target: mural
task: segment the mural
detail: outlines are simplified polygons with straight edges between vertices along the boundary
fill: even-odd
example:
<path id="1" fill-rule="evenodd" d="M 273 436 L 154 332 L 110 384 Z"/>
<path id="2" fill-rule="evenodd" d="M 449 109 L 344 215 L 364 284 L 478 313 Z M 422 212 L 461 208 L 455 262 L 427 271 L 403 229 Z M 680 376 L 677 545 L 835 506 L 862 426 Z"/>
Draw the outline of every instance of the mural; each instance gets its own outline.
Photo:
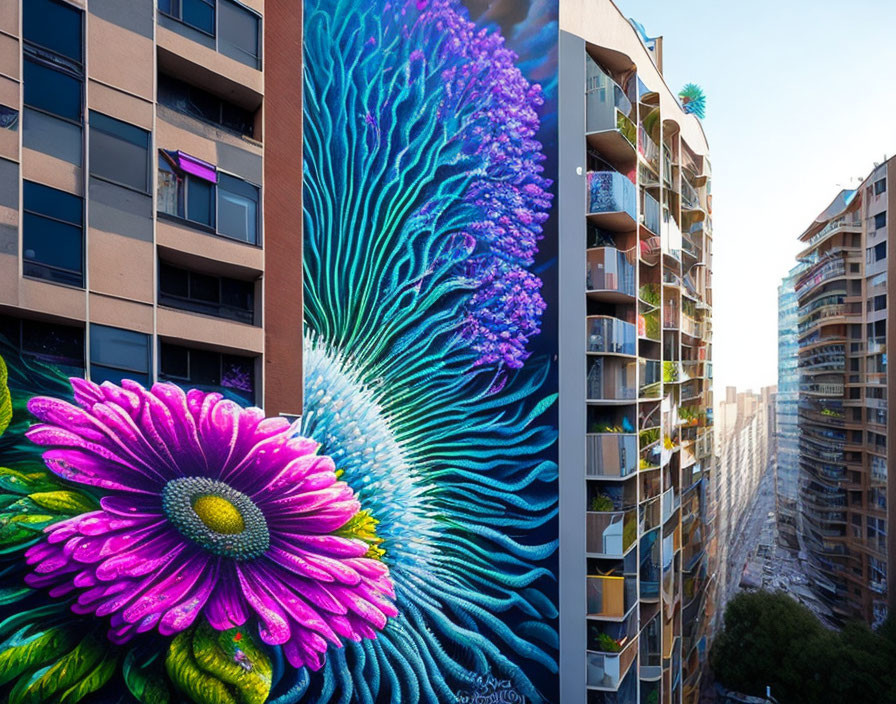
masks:
<path id="1" fill-rule="evenodd" d="M 550 217 L 556 173 L 556 2 L 522 0 L 305 0 L 305 412 L 301 433 L 320 441 L 375 524 L 395 593 L 396 614 L 375 637 L 329 652 L 323 667 L 298 683 L 307 702 L 557 702 L 557 544 L 556 385 L 555 234 Z"/>
<path id="2" fill-rule="evenodd" d="M 0 335 L 0 698 L 10 703 L 281 704 L 558 701 L 555 230 L 551 210 L 556 168 L 556 1 L 362 0 L 305 0 L 305 410 L 294 424 L 210 391 L 160 383 L 148 389 L 132 380 L 95 385 L 53 351 L 35 357 Z"/>

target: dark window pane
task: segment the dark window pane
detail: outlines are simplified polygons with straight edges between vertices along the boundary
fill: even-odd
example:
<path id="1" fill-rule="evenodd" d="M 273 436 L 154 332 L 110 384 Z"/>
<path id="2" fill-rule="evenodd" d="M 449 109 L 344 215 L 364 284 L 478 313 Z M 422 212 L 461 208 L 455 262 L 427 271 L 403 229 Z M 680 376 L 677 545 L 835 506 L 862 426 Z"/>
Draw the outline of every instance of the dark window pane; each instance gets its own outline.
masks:
<path id="1" fill-rule="evenodd" d="M 880 229 L 886 225 L 886 211 L 879 213 L 874 216 L 874 223 L 875 229 Z"/>
<path id="2" fill-rule="evenodd" d="M 111 367 L 128 372 L 147 374 L 150 368 L 149 336 L 138 332 L 100 325 L 91 325 L 90 334 L 91 362 L 106 367 Z"/>
<path id="3" fill-rule="evenodd" d="M 160 291 L 166 294 L 185 298 L 189 296 L 189 275 L 187 271 L 160 262 L 159 267 L 159 281 Z"/>
<path id="4" fill-rule="evenodd" d="M 225 127 L 241 134 L 251 137 L 254 135 L 254 115 L 250 112 L 232 104 L 226 102 L 222 102 L 221 111 L 221 119 L 220 124 Z"/>
<path id="5" fill-rule="evenodd" d="M 259 45 L 259 19 L 257 15 L 229 0 L 221 0 L 219 4 L 218 34 L 219 42 L 219 50 L 224 54 L 241 62 L 253 67 L 258 67 Z"/>
<path id="6" fill-rule="evenodd" d="M 96 112 L 90 111 L 90 170 L 91 174 L 137 189 L 144 193 L 149 191 L 148 153 L 149 132 Z"/>
<path id="7" fill-rule="evenodd" d="M 231 355 L 222 355 L 222 375 L 221 386 L 244 393 L 250 401 L 254 400 L 254 360 L 250 358 Z"/>
<path id="8" fill-rule="evenodd" d="M 23 219 L 23 258 L 28 261 L 73 272 L 81 272 L 83 259 L 82 250 L 82 228 L 56 221 L 30 213 L 25 213 Z"/>
<path id="9" fill-rule="evenodd" d="M 80 63 L 82 59 L 82 13 L 70 5 L 54 0 L 26 0 L 22 3 L 23 9 L 23 32 L 25 40 L 68 57 Z"/>
<path id="10" fill-rule="evenodd" d="M 254 307 L 254 285 L 250 282 L 236 280 L 227 278 L 221 279 L 221 304 L 242 310 L 252 311 Z"/>
<path id="11" fill-rule="evenodd" d="M 22 352 L 31 356 L 52 364 L 58 364 L 83 368 L 84 364 L 84 334 L 82 329 L 64 325 L 44 323 L 38 321 L 22 320 Z"/>
<path id="12" fill-rule="evenodd" d="M 59 71 L 26 58 L 24 62 L 24 101 L 26 105 L 78 122 L 82 121 L 82 85 L 81 81 Z"/>
<path id="13" fill-rule="evenodd" d="M 18 110 L 4 105 L 0 105 L 0 128 L 14 130 L 18 129 L 18 119 L 19 115 Z"/>
<path id="14" fill-rule="evenodd" d="M 159 0 L 158 7 L 160 11 L 171 16 L 180 18 L 180 4 L 179 0 Z"/>
<path id="15" fill-rule="evenodd" d="M 47 186 L 24 180 L 23 186 L 24 210 L 44 214 L 56 219 L 61 220 L 77 225 L 82 225 L 83 219 L 82 198 Z"/>
<path id="16" fill-rule="evenodd" d="M 187 219 L 199 223 L 214 227 L 214 185 L 198 178 L 187 177 Z"/>
<path id="17" fill-rule="evenodd" d="M 91 364 L 90 371 L 90 378 L 94 383 L 101 384 L 106 381 L 117 384 L 120 384 L 123 379 L 129 379 L 137 382 L 146 387 L 150 386 L 151 381 L 148 373 L 140 373 L 130 370 L 123 370 L 104 366 L 96 364 Z"/>
<path id="18" fill-rule="evenodd" d="M 214 5 L 204 0 L 182 0 L 182 18 L 183 22 L 208 34 L 215 35 L 215 14 Z"/>
<path id="19" fill-rule="evenodd" d="M 215 277 L 196 273 L 190 273 L 190 297 L 200 301 L 217 304 L 220 300 L 219 279 Z"/>
<path id="20" fill-rule="evenodd" d="M 192 384 L 203 385 L 216 386 L 220 384 L 220 369 L 221 359 L 220 354 L 203 350 L 192 349 L 190 352 L 190 380 Z"/>
<path id="21" fill-rule="evenodd" d="M 258 189 L 250 184 L 225 174 L 220 174 L 218 186 L 218 229 L 219 233 L 253 244 L 257 243 L 257 216 Z"/>
<path id="22" fill-rule="evenodd" d="M 160 371 L 163 376 L 189 380 L 189 352 L 186 348 L 165 343 L 160 344 Z"/>

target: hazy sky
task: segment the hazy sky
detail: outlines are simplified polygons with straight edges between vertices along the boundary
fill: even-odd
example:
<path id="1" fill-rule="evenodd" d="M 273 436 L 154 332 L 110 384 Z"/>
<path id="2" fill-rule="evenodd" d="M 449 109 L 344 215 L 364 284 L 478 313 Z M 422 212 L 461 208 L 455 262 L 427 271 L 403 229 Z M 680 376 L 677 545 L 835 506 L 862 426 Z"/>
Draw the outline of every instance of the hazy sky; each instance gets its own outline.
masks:
<path id="1" fill-rule="evenodd" d="M 896 153 L 896 0 L 753 0 L 735 3 L 728 0 L 615 0 L 621 11 L 644 25 L 649 36 L 664 36 L 664 74 L 673 92 L 689 81 L 701 85 L 707 96 L 706 131 L 710 144 L 713 173 L 714 277 L 714 367 L 717 399 L 725 385 L 756 388 L 777 382 L 777 285 L 792 265 L 798 248 L 797 237 L 841 190 L 867 175 L 874 163 Z"/>

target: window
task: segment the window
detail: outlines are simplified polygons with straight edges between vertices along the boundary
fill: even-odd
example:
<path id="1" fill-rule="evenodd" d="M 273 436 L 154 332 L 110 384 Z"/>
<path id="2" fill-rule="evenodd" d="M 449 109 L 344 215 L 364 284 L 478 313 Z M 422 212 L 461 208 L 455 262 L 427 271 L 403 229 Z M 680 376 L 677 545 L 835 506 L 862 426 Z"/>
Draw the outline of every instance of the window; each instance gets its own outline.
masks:
<path id="1" fill-rule="evenodd" d="M 17 109 L 0 104 L 0 129 L 8 129 L 14 131 L 18 129 L 19 113 Z"/>
<path id="2" fill-rule="evenodd" d="M 884 212 L 879 213 L 874 216 L 874 228 L 877 229 L 883 228 L 886 224 L 886 211 L 882 211 Z"/>
<path id="3" fill-rule="evenodd" d="M 886 178 L 882 178 L 874 183 L 874 194 L 879 195 L 886 192 L 887 187 L 887 183 Z"/>
<path id="4" fill-rule="evenodd" d="M 22 117 L 24 146 L 80 166 L 82 162 L 83 142 L 81 127 L 83 119 L 83 32 L 82 11 L 56 0 L 30 0 L 23 4 L 23 86 L 24 108 Z"/>
<path id="5" fill-rule="evenodd" d="M 860 271 L 860 264 L 858 263 L 850 263 L 850 273 L 859 273 Z"/>
<path id="6" fill-rule="evenodd" d="M 158 0 L 158 7 L 161 12 L 181 21 L 185 24 L 209 35 L 214 36 L 215 32 L 215 7 L 214 0 Z"/>
<path id="7" fill-rule="evenodd" d="M 253 358 L 195 349 L 167 343 L 160 343 L 160 354 L 159 378 L 186 386 L 201 388 L 208 391 L 215 391 L 244 405 L 252 405 L 255 401 L 255 362 Z"/>
<path id="8" fill-rule="evenodd" d="M 142 333 L 101 325 L 91 324 L 90 329 L 90 380 L 96 383 L 107 381 L 119 384 L 123 378 L 133 379 L 147 387 L 151 384 L 151 361 L 150 336 Z"/>
<path id="9" fill-rule="evenodd" d="M 230 175 L 217 172 L 214 166 L 178 151 L 161 151 L 159 155 L 158 196 L 158 206 L 159 212 L 203 226 L 221 235 L 250 244 L 258 244 L 259 216 L 259 188 Z"/>
<path id="10" fill-rule="evenodd" d="M 254 112 L 242 108 L 205 91 L 164 74 L 158 74 L 158 102 L 171 109 L 190 116 L 209 122 L 245 136 L 252 137 L 254 133 Z"/>
<path id="11" fill-rule="evenodd" d="M 258 188 L 244 181 L 225 174 L 220 174 L 218 185 L 218 233 L 252 244 L 257 244 L 258 210 Z"/>
<path id="12" fill-rule="evenodd" d="M 218 32 L 218 50 L 225 55 L 237 60 L 254 68 L 259 68 L 259 34 L 260 17 L 249 9 L 229 0 L 220 0 L 219 5 Z"/>
<path id="13" fill-rule="evenodd" d="M 886 309 L 887 305 L 886 300 L 887 299 L 886 294 L 874 296 L 874 311 L 878 311 Z"/>
<path id="14" fill-rule="evenodd" d="M 214 166 L 179 152 L 164 152 L 159 153 L 158 206 L 160 212 L 214 229 L 215 224 L 215 193 L 214 180 L 218 179 Z"/>
<path id="15" fill-rule="evenodd" d="M 251 324 L 254 324 L 254 282 L 207 275 L 173 266 L 164 262 L 159 262 L 159 304 Z"/>
<path id="16" fill-rule="evenodd" d="M 26 41 L 43 49 L 65 57 L 79 64 L 82 63 L 82 13 L 73 6 L 54 0 L 28 0 L 23 3 L 23 34 Z"/>
<path id="17" fill-rule="evenodd" d="M 150 176 L 148 160 L 150 133 L 137 127 L 91 110 L 90 115 L 90 175 L 124 185 L 144 193 L 150 192 Z"/>
<path id="18" fill-rule="evenodd" d="M 66 325 L 0 316 L 0 334 L 15 351 L 26 360 L 34 360 L 51 365 L 68 376 L 82 376 L 84 369 L 84 333 L 83 329 Z"/>
<path id="19" fill-rule="evenodd" d="M 82 80 L 69 73 L 58 70 L 36 60 L 26 57 L 24 61 L 24 101 L 25 105 L 79 124 L 82 120 Z"/>
<path id="20" fill-rule="evenodd" d="M 873 251 L 874 249 L 873 261 L 880 261 L 886 258 L 887 254 L 887 242 L 882 242 L 874 246 Z"/>
<path id="21" fill-rule="evenodd" d="M 80 287 L 83 283 L 83 203 L 80 197 L 52 188 L 24 180 L 23 195 L 24 209 L 23 224 L 23 254 L 25 275 Z"/>

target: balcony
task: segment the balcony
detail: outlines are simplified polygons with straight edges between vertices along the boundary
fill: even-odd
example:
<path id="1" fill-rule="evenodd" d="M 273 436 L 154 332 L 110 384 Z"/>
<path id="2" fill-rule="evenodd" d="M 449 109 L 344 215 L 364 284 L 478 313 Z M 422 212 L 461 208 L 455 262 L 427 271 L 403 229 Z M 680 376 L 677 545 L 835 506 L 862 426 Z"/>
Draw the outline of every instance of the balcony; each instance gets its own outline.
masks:
<path id="1" fill-rule="evenodd" d="M 638 455 L 637 438 L 636 434 L 600 433 L 600 434 L 586 434 L 586 476 L 596 478 L 622 479 L 636 472 L 638 465 Z"/>
<path id="2" fill-rule="evenodd" d="M 634 576 L 618 576 L 588 575 L 587 580 L 587 616 L 592 617 L 616 620 L 620 620 L 625 617 L 637 601 L 637 582 Z"/>
<path id="3" fill-rule="evenodd" d="M 639 315 L 638 320 L 638 337 L 654 341 L 660 341 L 661 337 L 660 322 L 660 312 L 658 308 L 656 310 Z"/>
<path id="4" fill-rule="evenodd" d="M 601 156 L 620 168 L 633 167 L 636 161 L 637 127 L 629 116 L 632 112 L 632 104 L 621 87 L 592 60 L 588 56 L 586 86 L 586 137 L 589 147 L 599 151 Z"/>
<path id="5" fill-rule="evenodd" d="M 600 300 L 623 302 L 635 297 L 636 289 L 635 283 L 636 277 L 634 263 L 629 257 L 634 257 L 634 249 L 626 252 L 610 247 L 600 247 L 587 250 L 586 275 L 586 292 L 591 293 L 601 293 Z"/>
<path id="6" fill-rule="evenodd" d="M 593 224 L 608 230 L 622 232 L 637 229 L 637 191 L 635 185 L 624 175 L 616 171 L 589 171 L 587 178 L 587 200 L 586 205 L 589 219 Z"/>
<path id="7" fill-rule="evenodd" d="M 662 389 L 661 382 L 660 362 L 656 360 L 639 359 L 639 398 L 645 399 L 660 398 Z"/>
<path id="8" fill-rule="evenodd" d="M 647 191 L 642 189 L 641 194 L 641 224 L 654 235 L 660 235 L 660 209 L 658 201 L 650 195 Z"/>
<path id="9" fill-rule="evenodd" d="M 592 353 L 631 356 L 636 356 L 636 347 L 637 329 L 635 325 L 610 316 L 588 316 L 587 321 L 587 331 L 588 337 L 587 352 Z"/>
<path id="10" fill-rule="evenodd" d="M 672 384 L 681 383 L 683 374 L 682 371 L 681 362 L 675 361 L 663 361 L 663 383 Z"/>
<path id="11" fill-rule="evenodd" d="M 633 508 L 625 511 L 605 512 L 586 512 L 586 551 L 592 554 L 611 557 L 622 557 L 633 545 L 637 536 L 637 509 Z"/>
<path id="12" fill-rule="evenodd" d="M 596 359 L 589 369 L 587 378 L 586 397 L 587 401 L 633 401 L 637 399 L 636 374 L 636 363 L 625 361 L 619 358 L 604 357 Z"/>
<path id="13" fill-rule="evenodd" d="M 661 521 L 664 525 L 669 519 L 680 504 L 680 498 L 676 496 L 674 488 L 670 488 L 662 494 L 661 501 Z"/>
<path id="14" fill-rule="evenodd" d="M 699 196 L 695 188 L 685 179 L 685 178 L 681 178 L 681 205 L 683 210 L 693 211 L 702 209 Z"/>
<path id="15" fill-rule="evenodd" d="M 638 126 L 638 151 L 645 162 L 656 176 L 653 178 L 656 180 L 660 171 L 660 161 L 659 157 L 660 151 L 658 146 L 648 134 L 643 126 Z"/>
<path id="16" fill-rule="evenodd" d="M 617 689 L 629 670 L 637 655 L 638 642 L 636 638 L 631 640 L 621 652 L 615 653 L 594 652 L 590 651 L 586 652 L 587 662 L 587 686 L 596 688 L 613 690 Z"/>

